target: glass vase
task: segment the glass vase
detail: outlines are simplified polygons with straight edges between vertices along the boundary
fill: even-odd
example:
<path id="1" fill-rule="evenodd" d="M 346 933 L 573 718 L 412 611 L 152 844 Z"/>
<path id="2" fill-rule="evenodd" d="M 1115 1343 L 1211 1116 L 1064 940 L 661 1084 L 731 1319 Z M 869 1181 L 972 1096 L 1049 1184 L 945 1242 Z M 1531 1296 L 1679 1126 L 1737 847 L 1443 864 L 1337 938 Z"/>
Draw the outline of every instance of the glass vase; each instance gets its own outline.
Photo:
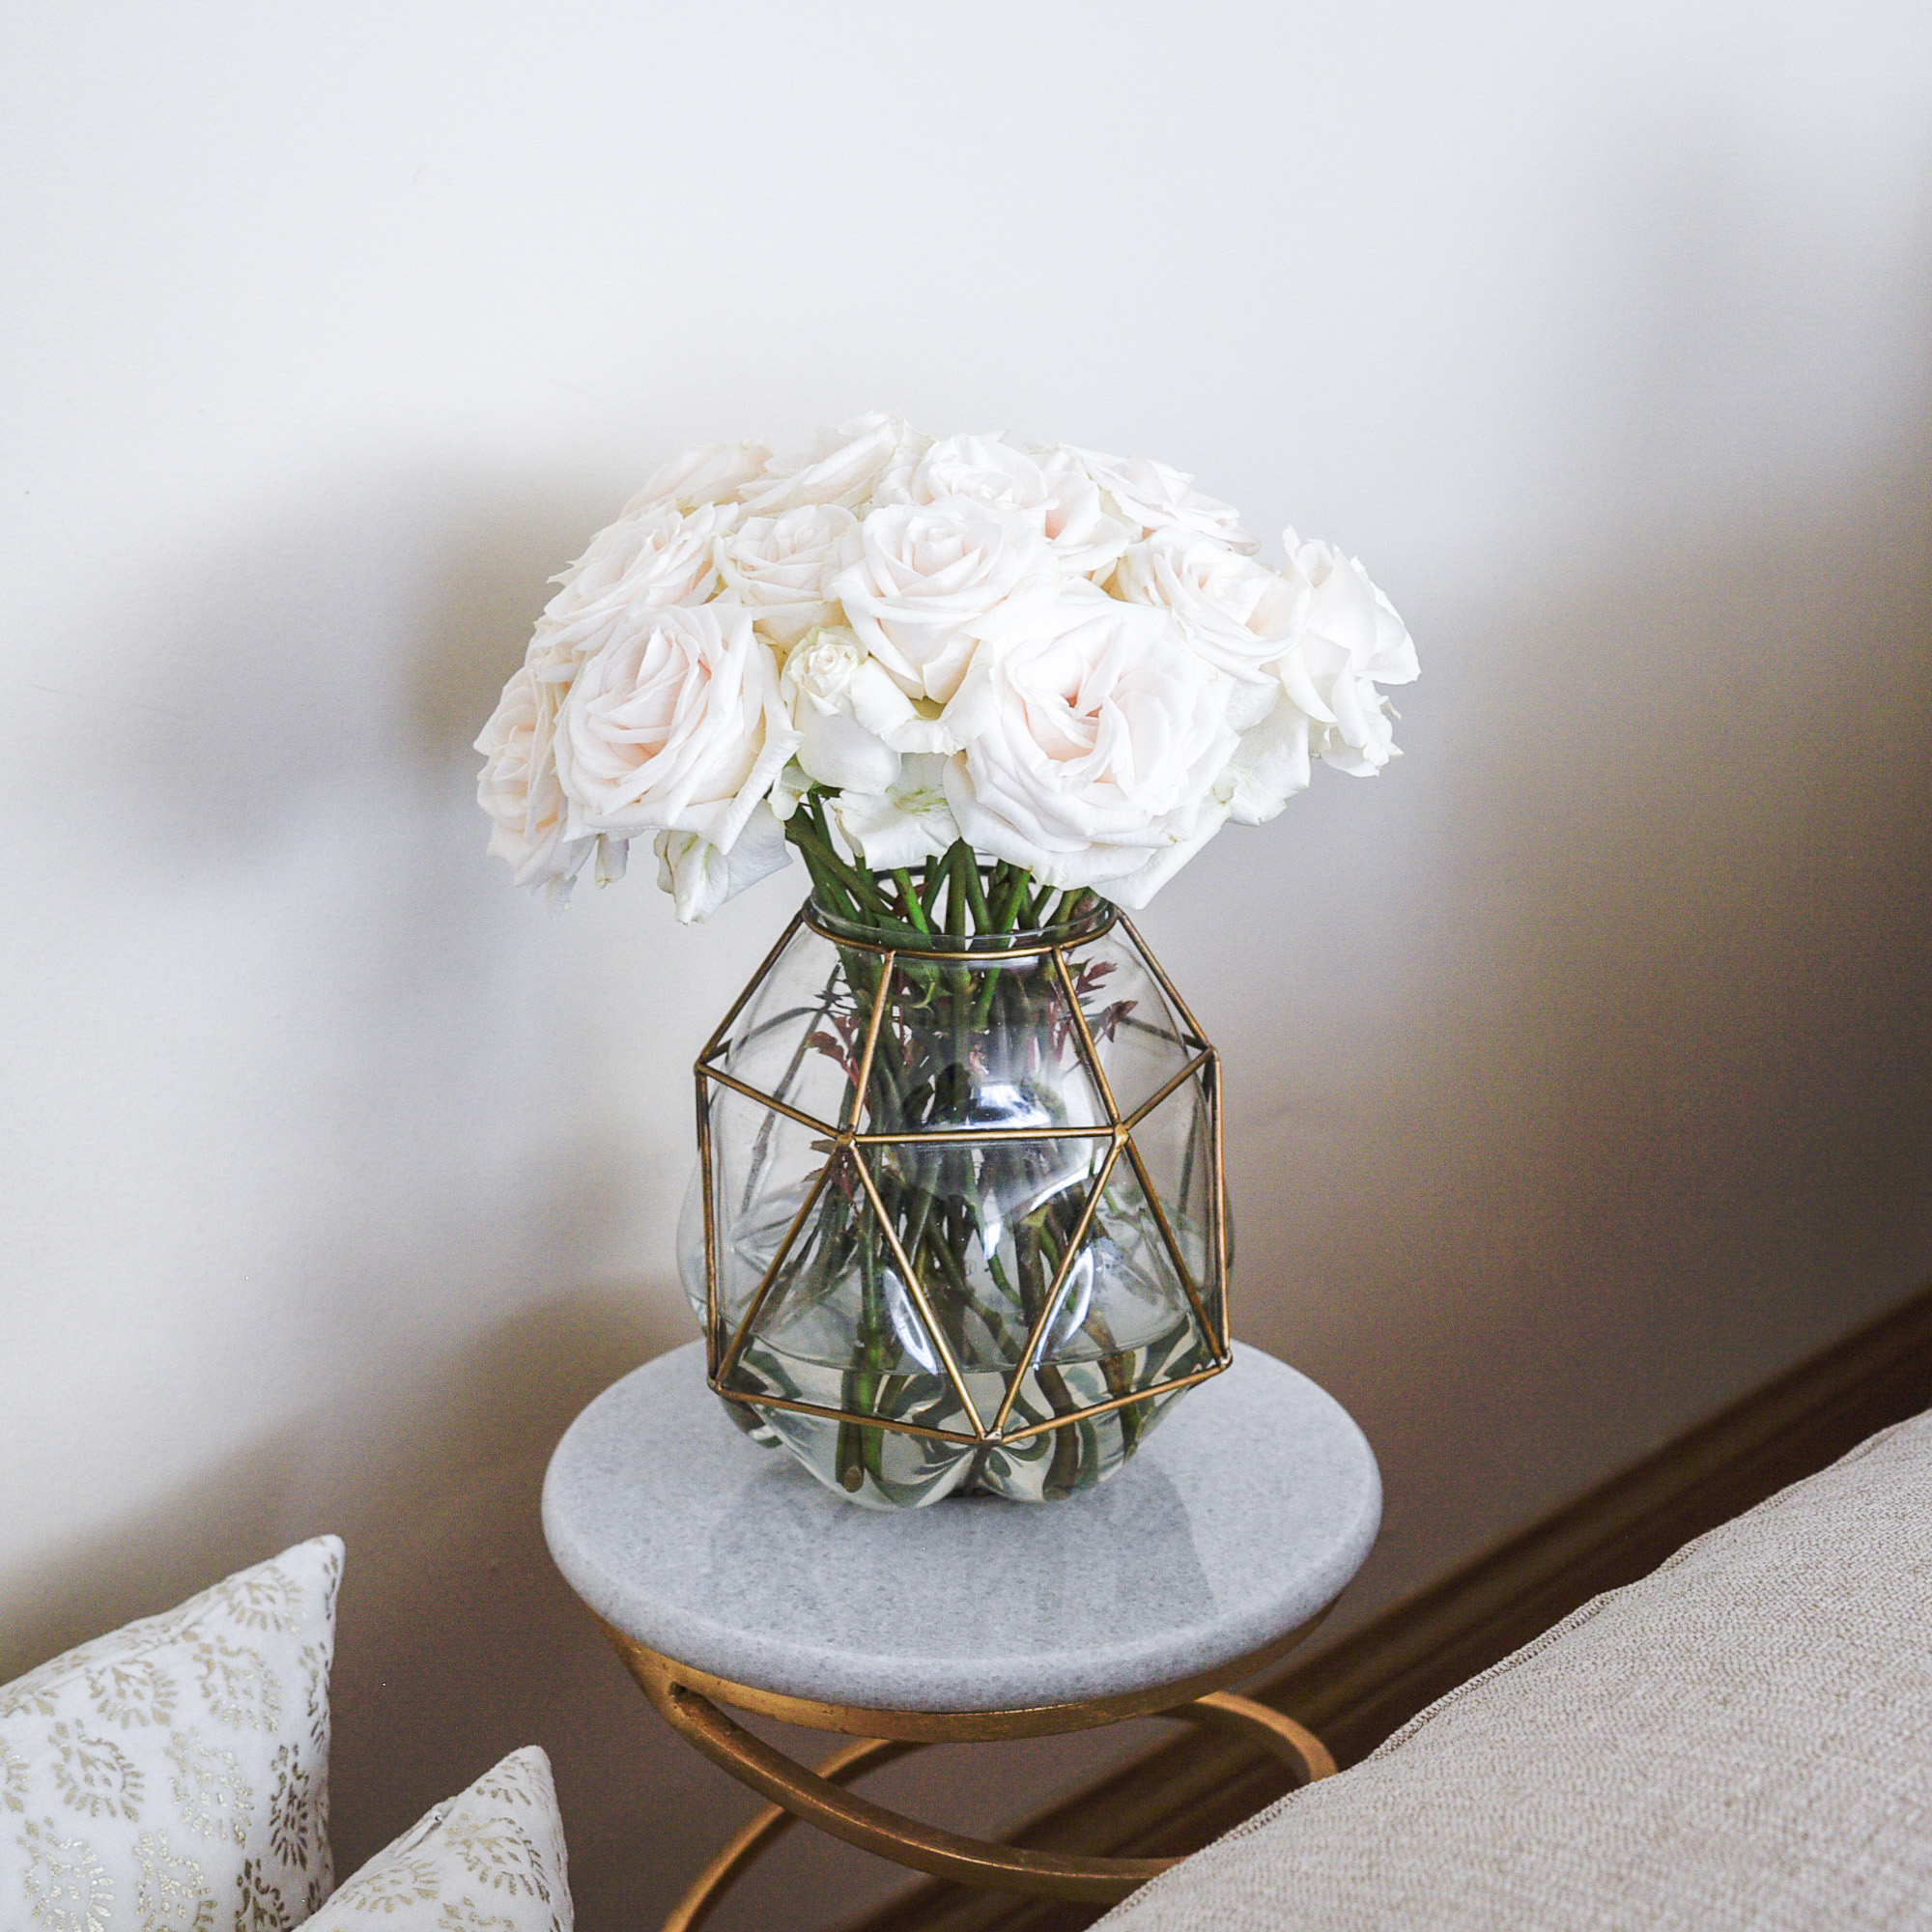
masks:
<path id="1" fill-rule="evenodd" d="M 706 1331 L 709 1383 L 752 1435 L 781 1445 L 825 1485 L 866 1507 L 909 1508 L 972 1491 L 1031 1502 L 1066 1497 L 1113 1475 L 1182 1391 L 1227 1366 L 1228 1228 L 1220 1161 L 1218 1059 L 1148 950 L 1117 908 L 1093 900 L 1074 923 L 1017 933 L 882 939 L 807 901 L 696 1062 L 699 1160 L 680 1230 L 680 1274 Z"/>

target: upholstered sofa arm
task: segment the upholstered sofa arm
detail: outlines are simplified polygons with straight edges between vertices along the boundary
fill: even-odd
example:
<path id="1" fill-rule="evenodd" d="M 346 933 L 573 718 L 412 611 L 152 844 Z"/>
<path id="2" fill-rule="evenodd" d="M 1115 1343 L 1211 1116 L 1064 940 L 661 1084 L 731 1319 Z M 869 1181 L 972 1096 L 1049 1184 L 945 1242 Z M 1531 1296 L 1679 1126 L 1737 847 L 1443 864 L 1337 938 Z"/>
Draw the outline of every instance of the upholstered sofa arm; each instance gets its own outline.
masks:
<path id="1" fill-rule="evenodd" d="M 1355 1769 L 1293 1795 L 1138 1893 L 1102 1922 L 1119 1932 L 1510 1932 L 1824 1927 L 1839 1932 L 1932 1925 L 1932 1414 L 1880 1433 L 1831 1467 L 1687 1547 L 1643 1581 L 1595 1600 L 1528 1646 L 1428 1709 Z"/>

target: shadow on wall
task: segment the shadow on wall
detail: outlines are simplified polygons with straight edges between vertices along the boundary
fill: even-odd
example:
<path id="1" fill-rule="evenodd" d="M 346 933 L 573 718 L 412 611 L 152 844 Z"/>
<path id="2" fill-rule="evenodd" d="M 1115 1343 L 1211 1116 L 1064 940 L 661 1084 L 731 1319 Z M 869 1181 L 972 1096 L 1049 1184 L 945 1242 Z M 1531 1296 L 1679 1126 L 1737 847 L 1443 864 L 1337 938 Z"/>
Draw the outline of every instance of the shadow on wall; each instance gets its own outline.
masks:
<path id="1" fill-rule="evenodd" d="M 547 923 L 483 854 L 470 743 L 526 640 L 545 580 L 610 513 L 579 478 L 487 499 L 448 476 L 390 490 L 365 486 L 276 518 L 258 542 L 128 628 L 105 725 L 140 813 L 124 829 L 131 891 L 97 916 L 119 922 L 113 951 L 130 980 L 166 949 L 165 920 L 201 921 L 189 960 L 227 978 L 204 1010 L 166 980 L 147 993 L 167 1063 L 155 1108 L 172 1126 L 113 1166 L 129 1200 L 144 1182 L 191 1201 L 213 1255 L 157 1224 L 144 1262 L 183 1315 L 121 1402 L 152 1413 L 174 1379 L 166 1354 L 238 1350 L 235 1372 L 250 1379 L 294 1357 L 299 1395 L 284 1423 L 3 1582 L 0 1680 L 307 1536 L 333 1530 L 348 1543 L 334 1683 L 333 1838 L 344 1873 L 509 1748 L 542 1742 L 555 1760 L 587 1925 L 675 1889 L 676 1871 L 639 1872 L 639 1848 L 663 1839 L 701 1856 L 742 1792 L 662 1731 L 548 1560 L 536 1509 L 544 1463 L 573 1414 L 619 1375 L 694 1332 L 668 1266 L 625 1288 L 566 1286 L 590 1257 L 633 1254 L 639 1197 L 675 1197 L 689 1160 L 689 1102 L 668 1114 L 673 1174 L 656 1174 L 627 1117 L 658 1099 L 627 1091 L 633 1065 L 684 1097 L 689 1074 L 652 1021 L 611 1050 L 595 1036 L 596 991 L 570 982 L 591 939 Z M 205 1395 L 177 1411 L 188 1440 L 235 1436 Z M 134 1276 L 114 1287 L 113 1320 L 128 1321 L 156 1283 Z M 688 967 L 679 961 L 635 990 L 648 1015 Z M 118 1111 L 97 1080 L 94 1104 L 109 1136 Z"/>
<path id="2" fill-rule="evenodd" d="M 1772 502 L 1665 528 L 1618 530 L 1611 550 L 1492 611 L 1429 628 L 1431 687 L 1413 694 L 1401 813 L 1433 820 L 1429 851 L 1391 881 L 1373 820 L 1397 813 L 1389 795 L 1298 800 L 1321 814 L 1222 951 L 1298 988 L 1249 1056 L 1226 1038 L 1235 1106 L 1229 1163 L 1241 1221 L 1245 1332 L 1325 1380 L 1364 1423 L 1390 1474 L 1385 1537 L 1353 1597 L 1357 1614 L 1564 1496 L 1913 1290 L 1932 1267 L 1932 450 L 1915 421 L 1892 450 L 1827 497 Z M 1352 1017 L 1348 1080 L 1337 1080 L 1336 1014 Z"/>

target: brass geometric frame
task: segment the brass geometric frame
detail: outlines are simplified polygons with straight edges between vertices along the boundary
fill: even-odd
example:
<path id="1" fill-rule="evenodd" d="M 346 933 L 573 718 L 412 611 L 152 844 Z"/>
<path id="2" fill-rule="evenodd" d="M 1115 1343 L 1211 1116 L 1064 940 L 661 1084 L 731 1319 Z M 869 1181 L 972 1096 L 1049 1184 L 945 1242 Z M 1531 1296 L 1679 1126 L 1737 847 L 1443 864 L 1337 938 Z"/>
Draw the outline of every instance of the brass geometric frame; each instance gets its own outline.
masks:
<path id="1" fill-rule="evenodd" d="M 1131 922 L 1113 906 L 1072 939 L 1043 939 L 954 950 L 866 940 L 826 926 L 808 898 L 731 1006 L 695 1062 L 697 1136 L 702 1178 L 708 1384 L 722 1399 L 753 1409 L 771 1408 L 978 1449 L 1017 1443 L 1194 1385 L 1223 1372 L 1232 1362 L 1220 1057 Z M 1072 1137 L 1108 1143 L 1080 1215 L 996 1413 L 982 1417 L 917 1270 L 905 1253 L 865 1154 L 867 1149 L 929 1144 L 987 1144 Z M 901 960 L 923 966 L 1036 958 L 1047 955 L 1077 1028 L 1076 1053 L 1094 1083 L 1107 1123 L 1079 1126 L 972 1127 L 868 1133 L 856 1124 Z M 863 1189 L 970 1430 L 944 1429 L 728 1386 L 727 1382 L 802 1230 L 830 1180 L 848 1170 Z M 1162 1243 L 1213 1356 L 1210 1366 L 1018 1428 L 1009 1427 L 1015 1403 L 1060 1310 L 1066 1283 L 1116 1165 L 1124 1155 L 1153 1214 Z M 861 1055 L 841 1122 L 829 1122 L 746 1082 L 721 1066 L 734 1023 L 803 924 L 841 950 L 871 952 L 879 962 Z M 728 1336 L 722 1318 L 709 1102 L 713 1086 L 730 1091 L 820 1136 L 828 1153 Z M 1119 924 L 1178 1017 L 1188 1061 L 1130 1114 L 1122 1114 L 1078 996 L 1065 952 Z M 1197 1283 L 1133 1136 L 1135 1128 L 1198 1074 L 1208 1122 L 1209 1282 Z M 1204 1286 L 1211 1288 L 1218 1320 L 1208 1317 Z"/>

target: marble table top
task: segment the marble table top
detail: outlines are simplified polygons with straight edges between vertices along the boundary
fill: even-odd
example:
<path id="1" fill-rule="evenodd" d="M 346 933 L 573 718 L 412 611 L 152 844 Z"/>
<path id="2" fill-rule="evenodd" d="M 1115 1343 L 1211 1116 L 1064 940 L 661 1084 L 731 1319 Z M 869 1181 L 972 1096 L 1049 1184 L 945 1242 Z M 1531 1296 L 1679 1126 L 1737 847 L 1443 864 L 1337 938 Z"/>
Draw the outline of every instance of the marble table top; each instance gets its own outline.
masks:
<path id="1" fill-rule="evenodd" d="M 1037 1506 L 968 1496 L 903 1513 L 866 1511 L 829 1492 L 782 1452 L 751 1442 L 705 1385 L 702 1345 L 694 1342 L 636 1370 L 593 1401 L 568 1430 L 550 1463 L 542 1502 L 546 1538 L 562 1574 L 592 1611 L 638 1641 L 690 1665 L 762 1690 L 847 1705 L 941 1713 L 1013 1709 L 1142 1691 L 1218 1667 L 1260 1649 L 1325 1607 L 1359 1568 L 1379 1527 L 1380 1489 L 1375 1457 L 1354 1422 L 1325 1391 L 1274 1358 L 1237 1344 L 1232 1368 L 1189 1392 L 1112 1481 L 1065 1500 Z"/>

